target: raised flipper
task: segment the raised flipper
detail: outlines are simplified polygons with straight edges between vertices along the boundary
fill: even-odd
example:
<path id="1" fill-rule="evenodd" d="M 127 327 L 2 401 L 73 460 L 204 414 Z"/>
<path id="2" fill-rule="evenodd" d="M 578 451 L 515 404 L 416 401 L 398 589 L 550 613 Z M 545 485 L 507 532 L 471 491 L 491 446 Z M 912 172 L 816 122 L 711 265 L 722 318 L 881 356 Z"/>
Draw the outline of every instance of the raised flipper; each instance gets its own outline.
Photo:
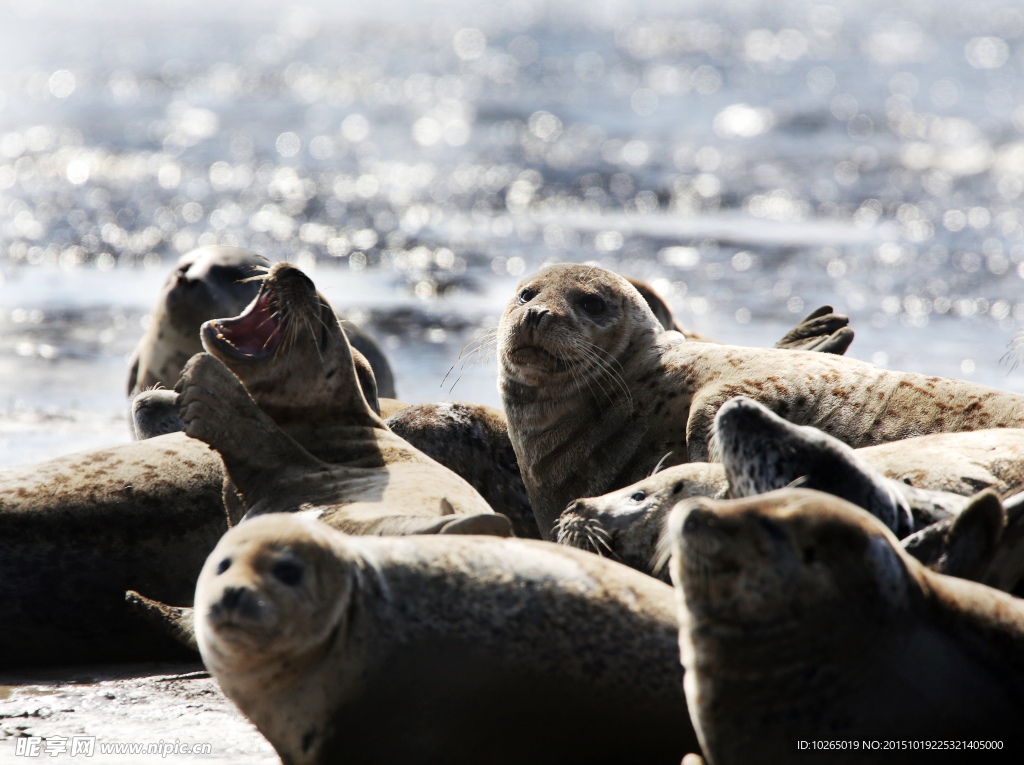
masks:
<path id="1" fill-rule="evenodd" d="M 126 602 L 133 610 L 159 630 L 170 636 L 183 645 L 198 652 L 194 631 L 194 624 L 193 620 L 194 612 L 192 608 L 171 606 L 145 597 L 132 590 L 128 590 L 125 597 Z"/>
<path id="2" fill-rule="evenodd" d="M 1006 515 L 998 495 L 994 490 L 988 489 L 975 495 L 958 515 L 938 522 L 904 539 L 902 543 L 904 549 L 933 571 L 974 581 L 988 583 L 993 562 L 1004 545 L 1004 534 L 1006 527 Z"/>
<path id="3" fill-rule="evenodd" d="M 833 306 L 826 305 L 820 307 L 804 318 L 798 325 L 775 344 L 775 348 L 794 350 L 815 351 L 843 355 L 852 342 L 854 337 L 853 330 L 848 327 L 849 320 L 847 316 L 833 313 Z"/>

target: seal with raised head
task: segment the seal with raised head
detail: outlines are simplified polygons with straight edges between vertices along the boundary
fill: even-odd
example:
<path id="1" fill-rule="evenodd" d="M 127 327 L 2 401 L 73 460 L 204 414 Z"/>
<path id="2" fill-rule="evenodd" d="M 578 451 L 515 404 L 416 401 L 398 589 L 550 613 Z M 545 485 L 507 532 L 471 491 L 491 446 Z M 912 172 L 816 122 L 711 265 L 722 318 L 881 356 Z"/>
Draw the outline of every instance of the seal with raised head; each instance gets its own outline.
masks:
<path id="1" fill-rule="evenodd" d="M 798 742 L 909 742 L 897 752 L 862 747 L 846 754 L 850 762 L 933 761 L 936 754 L 917 742 L 984 743 L 1016 758 L 1024 749 L 1024 602 L 984 585 L 934 573 L 900 549 L 898 542 L 874 516 L 836 497 L 809 490 L 790 489 L 739 500 L 687 500 L 673 511 L 668 524 L 672 547 L 671 565 L 680 611 L 680 643 L 689 711 L 706 756 L 715 765 L 835 760 L 835 751 L 800 750 Z"/>
<path id="2" fill-rule="evenodd" d="M 285 262 L 271 267 L 253 304 L 240 317 L 207 322 L 201 331 L 208 353 L 195 356 L 187 365 L 176 388 L 186 433 L 210 445 L 221 455 L 227 475 L 248 517 L 270 512 L 312 510 L 334 527 L 353 534 L 462 533 L 509 534 L 509 519 L 495 513 L 469 484 L 392 433 L 368 403 L 362 391 L 373 379 L 359 380 L 350 345 L 332 310 L 303 271 Z"/>
<path id="3" fill-rule="evenodd" d="M 664 331 L 642 297 L 625 279 L 599 267 L 565 264 L 547 268 L 522 281 L 498 325 L 499 384 L 510 435 L 542 536 L 550 540 L 555 519 L 573 498 L 604 494 L 648 476 L 663 455 L 671 452 L 669 463 L 708 461 L 711 426 L 720 406 L 735 396 L 751 397 L 796 424 L 813 425 L 856 448 L 931 433 L 1014 426 L 1024 422 L 1024 397 L 966 382 L 891 371 L 833 354 L 775 349 L 758 349 L 687 342 L 678 332 Z"/>
<path id="4" fill-rule="evenodd" d="M 244 522 L 225 535 L 206 563 L 196 590 L 195 631 L 202 658 L 223 689 L 290 765 L 347 761 L 366 763 L 547 763 L 632 762 L 676 764 L 697 746 L 682 694 L 673 593 L 668 586 L 617 564 L 578 551 L 530 540 L 454 537 L 350 537 L 308 518 L 275 513 Z"/>
<path id="5" fill-rule="evenodd" d="M 127 388 L 129 397 L 160 385 L 168 389 L 175 385 L 187 360 L 203 350 L 199 334 L 201 324 L 214 318 L 238 316 L 255 297 L 260 285 L 253 278 L 265 271 L 268 260 L 248 250 L 226 246 L 205 246 L 182 255 L 163 286 L 149 324 L 133 355 Z M 395 396 L 392 372 L 385 356 L 377 343 L 361 328 L 349 321 L 341 321 L 351 344 L 364 355 L 373 369 L 379 395 L 391 398 Z"/>

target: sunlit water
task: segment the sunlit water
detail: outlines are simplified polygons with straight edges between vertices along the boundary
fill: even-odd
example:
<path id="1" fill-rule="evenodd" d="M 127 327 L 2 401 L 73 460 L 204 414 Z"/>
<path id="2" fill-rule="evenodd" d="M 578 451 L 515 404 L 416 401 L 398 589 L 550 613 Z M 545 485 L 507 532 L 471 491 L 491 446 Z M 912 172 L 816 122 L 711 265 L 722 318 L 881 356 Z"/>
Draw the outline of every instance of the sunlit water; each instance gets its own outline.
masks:
<path id="1" fill-rule="evenodd" d="M 0 467 L 129 439 L 125 402 L 126 358 L 141 334 L 161 282 L 177 255 L 204 243 L 236 244 L 307 268 L 338 310 L 361 322 L 382 341 L 395 367 L 399 397 L 411 402 L 457 398 L 498 404 L 492 358 L 441 381 L 478 330 L 494 325 L 518 278 L 548 262 L 589 261 L 649 280 L 668 298 L 682 322 L 727 342 L 769 346 L 810 309 L 827 302 L 849 315 L 857 336 L 849 355 L 891 368 L 959 377 L 1024 392 L 1024 374 L 998 362 L 1024 319 L 1024 15 L 1015 4 L 951 2 L 567 2 L 306 4 L 20 0 L 6 6 L 0 35 Z"/>

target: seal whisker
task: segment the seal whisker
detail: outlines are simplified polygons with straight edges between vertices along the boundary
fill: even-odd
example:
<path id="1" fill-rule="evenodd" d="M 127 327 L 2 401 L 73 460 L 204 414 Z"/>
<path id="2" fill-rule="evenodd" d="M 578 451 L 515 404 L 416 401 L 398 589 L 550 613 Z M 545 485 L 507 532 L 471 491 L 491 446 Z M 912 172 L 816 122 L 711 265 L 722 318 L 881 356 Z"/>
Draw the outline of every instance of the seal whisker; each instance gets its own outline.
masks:
<path id="1" fill-rule="evenodd" d="M 651 472 L 649 477 L 653 476 L 659 472 L 663 466 L 666 460 L 675 452 L 669 450 L 659 461 Z"/>

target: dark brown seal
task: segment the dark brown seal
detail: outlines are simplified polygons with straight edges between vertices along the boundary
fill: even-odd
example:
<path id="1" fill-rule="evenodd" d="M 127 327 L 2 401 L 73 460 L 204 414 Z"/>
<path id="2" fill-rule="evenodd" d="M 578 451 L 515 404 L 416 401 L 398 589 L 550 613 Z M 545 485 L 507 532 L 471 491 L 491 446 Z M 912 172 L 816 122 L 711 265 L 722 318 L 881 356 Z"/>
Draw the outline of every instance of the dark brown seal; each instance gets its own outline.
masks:
<path id="1" fill-rule="evenodd" d="M 935 753 L 914 742 L 893 755 L 880 742 L 972 741 L 999 742 L 1003 753 L 1018 757 L 1024 750 L 1024 602 L 986 586 L 931 572 L 902 550 L 890 532 L 874 517 L 835 496 L 792 488 L 738 501 L 686 500 L 670 516 L 673 577 L 680 606 L 680 640 L 688 704 L 706 756 L 715 765 L 801 762 L 805 760 L 836 762 L 835 750 L 799 749 L 799 742 L 846 742 L 845 762 L 934 761 Z"/>

